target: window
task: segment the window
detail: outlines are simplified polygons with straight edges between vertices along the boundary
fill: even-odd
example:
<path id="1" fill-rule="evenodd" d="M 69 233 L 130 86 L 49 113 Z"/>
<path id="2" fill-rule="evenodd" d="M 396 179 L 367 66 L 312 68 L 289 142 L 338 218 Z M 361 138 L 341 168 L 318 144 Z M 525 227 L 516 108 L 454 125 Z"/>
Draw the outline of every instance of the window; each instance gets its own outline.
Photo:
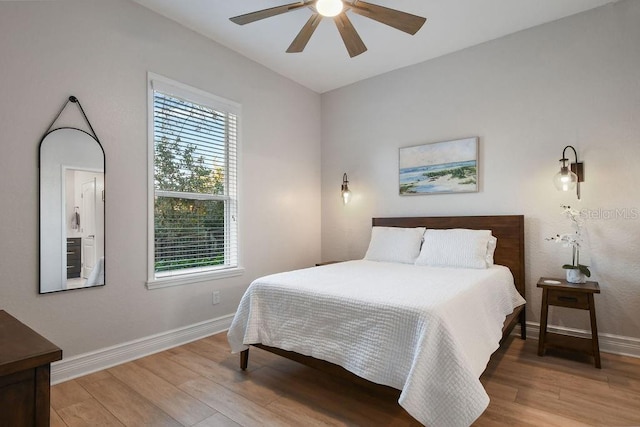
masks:
<path id="1" fill-rule="evenodd" d="M 150 143 L 149 236 L 149 288 L 162 287 L 208 279 L 213 277 L 240 274 L 238 248 L 237 158 L 239 105 L 156 75 L 149 75 Z"/>

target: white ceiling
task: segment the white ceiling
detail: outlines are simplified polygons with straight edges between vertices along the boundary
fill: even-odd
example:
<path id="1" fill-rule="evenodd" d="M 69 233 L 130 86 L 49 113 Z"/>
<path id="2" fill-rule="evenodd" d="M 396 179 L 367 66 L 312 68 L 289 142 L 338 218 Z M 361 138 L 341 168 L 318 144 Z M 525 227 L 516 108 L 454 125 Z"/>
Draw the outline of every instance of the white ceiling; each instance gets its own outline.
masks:
<path id="1" fill-rule="evenodd" d="M 288 0 L 133 0 L 138 3 L 188 27 L 297 82 L 319 93 L 334 89 L 399 68 L 418 63 L 496 38 L 613 2 L 618 0 L 368 0 L 372 3 L 426 17 L 428 21 L 417 34 L 412 36 L 367 18 L 346 12 L 369 51 L 354 58 L 349 57 L 332 19 L 326 17 L 319 25 L 303 53 L 289 54 L 284 52 L 312 13 L 307 7 L 242 26 L 232 23 L 228 18 L 255 11 L 295 2 Z"/>

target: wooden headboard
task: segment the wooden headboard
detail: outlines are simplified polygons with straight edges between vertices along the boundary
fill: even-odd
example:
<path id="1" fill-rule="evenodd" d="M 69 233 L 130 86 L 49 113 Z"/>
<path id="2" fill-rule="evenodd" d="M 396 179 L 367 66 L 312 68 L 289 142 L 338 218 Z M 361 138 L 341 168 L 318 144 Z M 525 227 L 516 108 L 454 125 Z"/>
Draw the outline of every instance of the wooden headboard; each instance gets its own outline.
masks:
<path id="1" fill-rule="evenodd" d="M 507 266 L 512 272 L 517 290 L 526 300 L 525 291 L 524 237 L 524 215 L 498 215 L 494 216 L 466 216 L 444 217 L 408 217 L 386 218 L 372 218 L 372 226 L 401 227 L 423 227 L 437 229 L 459 228 L 492 230 L 492 234 L 497 238 L 497 245 L 494 257 L 495 264 Z"/>

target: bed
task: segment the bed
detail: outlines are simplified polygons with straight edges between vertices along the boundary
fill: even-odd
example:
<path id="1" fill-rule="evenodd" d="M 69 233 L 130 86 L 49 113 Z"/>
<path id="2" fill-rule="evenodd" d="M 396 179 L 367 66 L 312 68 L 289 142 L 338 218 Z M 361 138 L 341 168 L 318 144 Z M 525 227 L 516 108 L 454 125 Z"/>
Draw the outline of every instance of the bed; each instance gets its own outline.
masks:
<path id="1" fill-rule="evenodd" d="M 372 219 L 373 231 L 388 230 L 395 232 L 429 229 L 431 233 L 453 229 L 488 230 L 496 237 L 493 264 L 481 269 L 426 265 L 418 266 L 405 262 L 391 262 L 371 256 L 373 237 L 365 259 L 333 264 L 266 276 L 253 282 L 243 297 L 227 335 L 233 353 L 240 353 L 241 369 L 247 369 L 249 351 L 247 346 L 252 345 L 309 365 L 337 372 L 342 368 L 366 380 L 401 390 L 399 404 L 421 423 L 431 426 L 470 425 L 487 407 L 489 399 L 479 380 L 490 356 L 519 322 L 521 338 L 526 339 L 524 300 L 524 217 L 519 215 L 500 216 L 376 218 Z M 432 241 L 424 234 L 421 257 Z"/>

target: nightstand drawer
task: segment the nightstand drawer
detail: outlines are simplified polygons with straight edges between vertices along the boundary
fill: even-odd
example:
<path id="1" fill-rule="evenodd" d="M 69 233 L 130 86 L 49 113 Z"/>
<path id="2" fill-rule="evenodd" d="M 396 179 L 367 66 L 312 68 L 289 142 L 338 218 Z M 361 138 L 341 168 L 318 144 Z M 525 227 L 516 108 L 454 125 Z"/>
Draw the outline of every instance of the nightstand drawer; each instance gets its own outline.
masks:
<path id="1" fill-rule="evenodd" d="M 588 293 L 583 293 L 548 289 L 548 303 L 549 305 L 588 310 L 589 306 Z"/>

